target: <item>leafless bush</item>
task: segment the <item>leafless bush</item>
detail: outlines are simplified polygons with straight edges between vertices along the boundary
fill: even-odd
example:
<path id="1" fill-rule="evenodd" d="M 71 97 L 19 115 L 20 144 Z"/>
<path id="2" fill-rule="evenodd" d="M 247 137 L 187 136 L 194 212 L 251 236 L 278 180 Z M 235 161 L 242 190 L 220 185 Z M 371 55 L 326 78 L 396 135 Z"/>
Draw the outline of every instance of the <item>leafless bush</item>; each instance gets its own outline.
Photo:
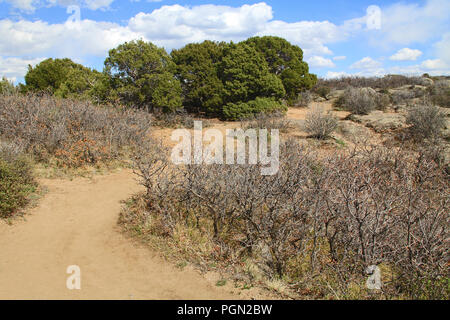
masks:
<path id="1" fill-rule="evenodd" d="M 445 128 L 445 115 L 441 112 L 439 108 L 433 105 L 427 100 L 423 100 L 422 103 L 414 105 L 408 110 L 407 121 L 408 124 L 412 126 L 409 128 L 413 138 L 421 140 L 426 139 L 433 139 L 439 137 L 441 133 L 441 130 Z"/>
<path id="2" fill-rule="evenodd" d="M 15 142 L 4 142 L 0 141 L 0 156 L 7 161 L 11 162 L 13 160 L 18 158 L 23 155 L 24 151 L 24 150 L 23 146 L 19 145 Z"/>
<path id="3" fill-rule="evenodd" d="M 332 295 L 339 298 L 351 297 L 352 286 L 365 283 L 367 266 L 383 265 L 383 297 L 403 297 L 448 299 L 448 269 L 449 183 L 448 176 L 431 152 L 411 153 L 400 148 L 366 147 L 319 157 L 291 140 L 281 144 L 280 172 L 273 176 L 261 176 L 259 166 L 243 165 L 230 166 L 224 165 L 174 167 L 163 161 L 158 150 L 142 152 L 148 160 L 138 157 L 137 169 L 147 190 L 145 213 L 124 215 L 122 220 L 140 230 L 148 228 L 157 234 L 172 235 L 181 225 L 196 230 L 210 241 L 212 249 L 207 257 L 216 263 L 231 265 L 244 259 L 252 259 L 268 277 L 283 277 L 289 279 L 292 287 L 313 286 L 325 296 Z M 358 293 L 359 298 L 366 298 L 364 286 Z"/>
<path id="4" fill-rule="evenodd" d="M 331 112 L 325 112 L 324 108 L 317 107 L 310 109 L 306 116 L 305 125 L 305 131 L 315 138 L 320 139 L 327 139 L 336 129 L 338 125 L 338 119 L 332 115 Z"/>
<path id="5" fill-rule="evenodd" d="M 425 154 L 413 156 L 400 150 L 389 150 L 381 148 L 368 149 L 361 154 L 346 155 L 336 158 L 330 158 L 327 167 L 330 171 L 327 182 L 329 192 L 326 197 L 327 209 L 324 213 L 324 231 L 330 247 L 332 263 L 328 265 L 336 274 L 341 275 L 341 285 L 349 284 L 349 276 L 363 275 L 365 268 L 369 265 L 378 265 L 385 262 L 389 265 L 393 283 L 387 288 L 394 291 L 401 287 L 408 296 L 428 298 L 445 297 L 448 293 L 442 283 L 447 281 L 448 243 L 448 177 L 439 165 Z M 409 286 L 414 283 L 421 287 Z M 401 294 L 397 290 L 394 295 Z"/>
<path id="6" fill-rule="evenodd" d="M 282 132 L 286 132 L 291 128 L 291 124 L 289 120 L 285 119 L 285 114 L 277 111 L 272 113 L 263 113 L 257 114 L 251 118 L 243 119 L 241 122 L 241 127 L 244 129 L 277 129 Z"/>
<path id="7" fill-rule="evenodd" d="M 300 93 L 297 99 L 294 103 L 293 106 L 296 107 L 308 107 L 309 105 L 312 101 L 312 95 L 310 91 L 305 91 Z"/>
<path id="8" fill-rule="evenodd" d="M 347 88 L 341 98 L 336 101 L 335 106 L 341 108 L 343 108 L 355 114 L 368 114 L 377 108 L 377 93 L 373 89 L 369 88 L 361 88 L 363 89 L 355 88 Z"/>
<path id="9" fill-rule="evenodd" d="M 0 135 L 3 139 L 14 141 L 22 146 L 25 151 L 31 153 L 39 160 L 47 161 L 50 157 L 56 157 L 63 166 L 79 166 L 86 163 L 93 163 L 103 160 L 116 159 L 125 148 L 134 144 L 147 134 L 151 121 L 147 113 L 124 109 L 117 109 L 95 106 L 88 102 L 80 102 L 55 98 L 46 96 L 26 95 L 1 95 L 0 100 Z"/>
<path id="10" fill-rule="evenodd" d="M 450 85 L 448 81 L 448 80 L 444 81 L 437 81 L 433 86 L 429 88 L 429 92 L 433 103 L 442 107 L 449 108 L 450 108 Z"/>
<path id="11" fill-rule="evenodd" d="M 402 91 L 398 91 L 393 93 L 392 96 L 392 100 L 394 104 L 405 104 L 415 98 L 415 95 L 413 91 L 408 90 L 404 90 Z"/>
<path id="12" fill-rule="evenodd" d="M 344 77 L 336 79 L 319 79 L 317 87 L 324 86 L 334 89 L 347 89 L 348 87 L 363 88 L 369 87 L 379 89 L 383 89 L 396 88 L 401 87 L 407 85 L 423 85 L 423 78 L 419 77 L 408 77 L 400 75 L 388 75 L 383 77 Z"/>
<path id="13" fill-rule="evenodd" d="M 327 86 L 316 85 L 312 90 L 315 93 L 321 97 L 325 99 L 328 99 L 328 95 L 330 94 L 331 90 L 331 88 Z"/>

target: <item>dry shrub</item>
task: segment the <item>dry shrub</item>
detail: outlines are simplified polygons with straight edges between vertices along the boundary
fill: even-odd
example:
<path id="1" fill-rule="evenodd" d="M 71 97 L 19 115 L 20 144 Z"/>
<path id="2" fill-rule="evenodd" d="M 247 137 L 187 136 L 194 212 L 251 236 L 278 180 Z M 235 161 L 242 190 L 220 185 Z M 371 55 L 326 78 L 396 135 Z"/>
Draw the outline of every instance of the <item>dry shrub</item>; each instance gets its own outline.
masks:
<path id="1" fill-rule="evenodd" d="M 335 107 L 342 108 L 351 112 L 355 114 L 368 114 L 377 108 L 377 93 L 373 89 L 367 88 L 347 88 L 341 98 L 336 101 Z"/>
<path id="2" fill-rule="evenodd" d="M 335 131 L 338 125 L 338 119 L 332 115 L 330 111 L 325 112 L 324 108 L 316 107 L 310 109 L 306 116 L 305 125 L 305 130 L 310 136 L 321 140 L 329 138 L 331 134 Z"/>
<path id="3" fill-rule="evenodd" d="M 439 108 L 435 106 L 425 99 L 421 103 L 411 106 L 408 112 L 407 118 L 407 122 L 410 126 L 409 130 L 413 138 L 420 141 L 426 139 L 434 139 L 438 138 L 441 134 L 441 130 L 445 128 L 446 124 L 445 119 L 445 114 L 441 112 Z"/>
<path id="4" fill-rule="evenodd" d="M 23 147 L 24 151 L 34 155 L 39 161 L 46 161 L 55 156 L 61 166 L 77 167 L 85 164 L 117 159 L 126 148 L 134 144 L 145 136 L 151 123 L 150 117 L 147 113 L 132 110 L 107 108 L 94 105 L 88 102 L 81 102 L 44 96 L 30 95 L 0 95 L 0 136 L 8 140 L 14 140 Z"/>
<path id="5" fill-rule="evenodd" d="M 376 297 L 392 298 L 449 299 L 448 277 L 449 176 L 435 160 L 432 151 L 413 153 L 398 148 L 366 147 L 350 151 L 344 150 L 332 155 L 319 157 L 291 140 L 281 144 L 280 172 L 273 176 L 261 176 L 259 166 L 220 165 L 175 167 L 161 157 L 159 148 L 150 153 L 148 149 L 137 157 L 137 169 L 147 190 L 144 200 L 146 210 L 140 214 L 124 212 L 121 221 L 130 230 L 153 233 L 172 240 L 183 227 L 186 241 L 194 246 L 186 251 L 198 258 L 195 241 L 189 240 L 190 234 L 209 243 L 201 247 L 211 249 L 200 254 L 205 266 L 212 263 L 238 270 L 243 261 L 252 261 L 266 277 L 288 280 L 291 288 L 301 294 L 307 292 L 315 297 L 350 298 L 369 298 L 372 294 L 364 286 L 368 266 L 377 265 L 383 268 L 383 289 Z"/>
<path id="6" fill-rule="evenodd" d="M 449 108 L 450 108 L 450 85 L 448 81 L 449 80 L 445 81 L 438 81 L 431 87 L 429 89 L 430 96 L 433 103 L 442 107 Z"/>
<path id="7" fill-rule="evenodd" d="M 319 96 L 327 100 L 328 100 L 328 95 L 330 94 L 331 90 L 331 88 L 327 86 L 316 85 L 316 87 L 314 87 L 312 91 L 318 95 Z"/>
<path id="8" fill-rule="evenodd" d="M 260 113 L 248 118 L 241 120 L 241 127 L 246 130 L 249 129 L 277 129 L 283 132 L 287 132 L 291 127 L 290 121 L 285 118 L 285 114 L 278 111 L 270 113 Z"/>
<path id="9" fill-rule="evenodd" d="M 26 205 L 29 201 L 29 195 L 34 192 L 37 185 L 32 174 L 32 167 L 28 159 L 22 154 L 20 146 L 4 143 L 0 143 L 0 218 L 8 218 L 13 216 L 18 213 L 20 209 Z"/>
<path id="10" fill-rule="evenodd" d="M 311 103 L 313 99 L 312 95 L 310 91 L 305 91 L 300 93 L 297 99 L 293 104 L 293 107 L 308 107 L 310 103 Z"/>
<path id="11" fill-rule="evenodd" d="M 335 79 L 319 79 L 317 87 L 325 86 L 332 89 L 336 89 L 340 90 L 348 88 L 348 87 L 363 88 L 369 87 L 379 89 L 383 89 L 396 88 L 401 87 L 407 85 L 421 85 L 424 83 L 423 78 L 419 77 L 410 77 L 399 75 L 388 75 L 383 77 L 360 77 L 356 76 L 348 77 L 343 77 Z"/>

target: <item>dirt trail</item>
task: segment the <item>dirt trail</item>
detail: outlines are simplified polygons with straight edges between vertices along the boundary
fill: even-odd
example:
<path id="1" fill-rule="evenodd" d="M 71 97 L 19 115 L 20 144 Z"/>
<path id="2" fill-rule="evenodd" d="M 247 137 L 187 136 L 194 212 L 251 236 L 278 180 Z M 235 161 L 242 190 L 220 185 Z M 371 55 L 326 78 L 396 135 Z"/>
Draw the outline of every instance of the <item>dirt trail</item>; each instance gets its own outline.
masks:
<path id="1" fill-rule="evenodd" d="M 78 178 L 72 181 L 64 180 L 44 180 L 40 182 L 50 190 L 36 208 L 31 211 L 24 222 L 17 222 L 12 227 L 0 222 L 0 299 L 189 299 L 237 299 L 224 289 L 215 286 L 193 270 L 179 270 L 145 248 L 137 246 L 130 240 L 121 235 L 116 225 L 121 206 L 120 202 L 140 190 L 133 174 L 128 169 L 119 172 L 97 177 L 92 179 Z M 81 290 L 70 291 L 66 287 L 66 270 L 69 265 L 78 265 L 81 269 Z"/>

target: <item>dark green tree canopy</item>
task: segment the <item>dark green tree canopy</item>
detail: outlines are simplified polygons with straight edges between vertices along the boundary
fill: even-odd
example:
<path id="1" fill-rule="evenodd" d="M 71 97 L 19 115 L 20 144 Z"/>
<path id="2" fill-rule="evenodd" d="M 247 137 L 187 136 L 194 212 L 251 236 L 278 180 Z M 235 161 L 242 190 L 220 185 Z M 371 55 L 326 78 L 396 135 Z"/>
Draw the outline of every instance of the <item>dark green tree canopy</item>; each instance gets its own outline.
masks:
<path id="1" fill-rule="evenodd" d="M 173 111 L 182 106 L 181 95 L 181 87 L 179 82 L 174 75 L 175 66 L 172 61 L 171 58 L 163 48 L 159 48 L 154 44 L 145 42 L 140 40 L 125 43 L 109 51 L 109 55 L 105 61 L 105 73 L 110 77 L 111 95 L 112 98 L 116 97 L 121 102 L 127 105 L 139 108 L 144 108 L 150 110 L 157 109 L 161 109 L 165 111 Z"/>
<path id="2" fill-rule="evenodd" d="M 168 112 L 175 111 L 183 107 L 189 112 L 221 117 L 227 119 L 236 119 L 260 112 L 272 112 L 278 110 L 285 110 L 286 101 L 294 101 L 302 91 L 309 89 L 316 83 L 317 77 L 309 72 L 308 64 L 303 61 L 303 50 L 279 37 L 255 37 L 239 43 L 231 43 L 208 41 L 190 44 L 169 54 L 165 50 L 151 43 L 139 40 L 124 43 L 111 50 L 104 63 L 104 69 L 101 73 L 78 64 L 69 59 L 47 59 L 34 67 L 30 67 L 25 79 L 27 85 L 21 86 L 21 91 L 45 91 L 60 97 L 89 99 L 95 102 L 106 102 L 119 103 L 132 107 L 150 110 L 158 109 Z"/>
<path id="3" fill-rule="evenodd" d="M 312 88 L 317 81 L 317 77 L 314 75 L 309 73 L 309 68 L 306 62 L 303 61 L 303 52 L 301 48 L 290 43 L 286 40 L 282 38 L 270 36 L 264 37 L 253 37 L 243 42 L 250 46 L 263 55 L 269 66 L 270 72 L 280 78 L 283 82 L 286 93 L 288 99 L 295 99 L 301 91 Z"/>
<path id="4" fill-rule="evenodd" d="M 222 97 L 223 91 L 223 85 L 218 75 L 218 68 L 223 56 L 223 50 L 226 45 L 225 43 L 218 43 L 210 41 L 196 44 L 189 44 L 181 49 L 172 51 L 171 55 L 176 66 L 176 77 L 180 80 L 183 91 L 183 104 L 187 111 L 192 112 L 205 112 L 206 114 L 213 115 L 219 114 L 223 103 Z"/>
<path id="5" fill-rule="evenodd" d="M 31 91 L 46 91 L 59 97 L 66 98 L 91 98 L 94 94 L 94 87 L 97 86 L 102 76 L 100 72 L 91 69 L 78 64 L 67 58 L 63 59 L 54 59 L 50 58 L 41 62 L 34 68 L 30 66 L 25 78 L 26 85 L 22 87 L 22 91 L 28 92 Z"/>
<path id="6" fill-rule="evenodd" d="M 254 48 L 244 43 L 236 44 L 232 43 L 225 48 L 219 74 L 224 86 L 224 100 L 228 103 L 247 102 L 255 99 L 258 97 L 271 97 L 279 99 L 285 95 L 285 91 L 282 82 L 277 77 L 270 73 L 268 64 L 262 55 L 257 52 Z"/>

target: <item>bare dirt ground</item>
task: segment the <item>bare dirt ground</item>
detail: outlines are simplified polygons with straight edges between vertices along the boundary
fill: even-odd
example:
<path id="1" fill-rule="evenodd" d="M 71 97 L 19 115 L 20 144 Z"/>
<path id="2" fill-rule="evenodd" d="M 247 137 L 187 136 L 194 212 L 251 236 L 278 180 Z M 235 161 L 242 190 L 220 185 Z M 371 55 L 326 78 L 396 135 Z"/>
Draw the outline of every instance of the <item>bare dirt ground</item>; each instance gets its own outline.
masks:
<path id="1" fill-rule="evenodd" d="M 219 288 L 192 269 L 180 270 L 147 249 L 139 246 L 121 235 L 116 225 L 121 206 L 121 201 L 141 190 L 131 171 L 122 170 L 105 176 L 97 176 L 92 179 L 78 178 L 71 181 L 65 180 L 44 180 L 40 183 L 48 188 L 48 192 L 37 207 L 26 216 L 26 221 L 17 221 L 11 227 L 0 221 L 0 299 L 189 299 L 237 299 L 225 288 Z M 78 265 L 81 269 L 81 290 L 67 290 L 66 285 L 66 270 L 69 265 Z"/>

